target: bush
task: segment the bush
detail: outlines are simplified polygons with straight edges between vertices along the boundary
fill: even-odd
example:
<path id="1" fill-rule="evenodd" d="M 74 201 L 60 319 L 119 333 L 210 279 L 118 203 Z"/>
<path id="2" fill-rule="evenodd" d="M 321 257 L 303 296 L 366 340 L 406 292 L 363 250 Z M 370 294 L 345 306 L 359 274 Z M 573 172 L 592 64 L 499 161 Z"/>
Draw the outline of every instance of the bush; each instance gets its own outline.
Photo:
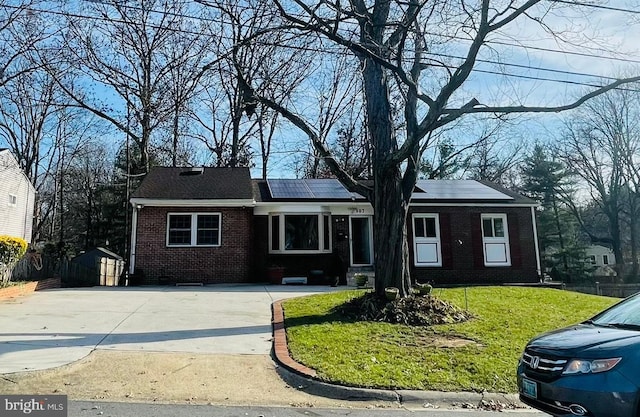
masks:
<path id="1" fill-rule="evenodd" d="M 14 237 L 5 235 L 0 235 L 0 284 L 6 284 L 11 279 L 12 271 L 14 267 L 26 253 L 28 244 L 24 239 Z"/>

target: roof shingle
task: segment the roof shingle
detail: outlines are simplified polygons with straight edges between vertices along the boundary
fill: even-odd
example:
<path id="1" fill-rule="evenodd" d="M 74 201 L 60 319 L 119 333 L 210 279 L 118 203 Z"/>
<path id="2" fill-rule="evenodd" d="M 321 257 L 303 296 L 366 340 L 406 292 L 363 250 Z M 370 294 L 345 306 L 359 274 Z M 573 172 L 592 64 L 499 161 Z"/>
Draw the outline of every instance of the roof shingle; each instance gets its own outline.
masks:
<path id="1" fill-rule="evenodd" d="M 146 176 L 137 190 L 132 194 L 132 198 L 166 199 L 177 200 L 190 199 L 253 199 L 251 176 L 248 168 L 216 168 L 212 167 L 198 168 L 153 167 Z"/>

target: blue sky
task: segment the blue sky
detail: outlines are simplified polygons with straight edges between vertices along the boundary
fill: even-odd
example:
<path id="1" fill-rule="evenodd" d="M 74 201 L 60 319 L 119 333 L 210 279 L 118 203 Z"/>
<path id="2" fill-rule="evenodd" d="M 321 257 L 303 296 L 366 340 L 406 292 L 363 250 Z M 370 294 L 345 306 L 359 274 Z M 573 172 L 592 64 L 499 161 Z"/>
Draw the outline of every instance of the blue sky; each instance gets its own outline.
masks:
<path id="1" fill-rule="evenodd" d="M 561 9 L 545 16 L 550 25 L 561 32 L 569 43 L 561 43 L 535 23 L 527 20 L 518 20 L 498 34 L 492 36 L 490 45 L 480 54 L 480 59 L 489 62 L 479 62 L 476 68 L 481 71 L 504 72 L 513 76 L 475 72 L 453 98 L 453 103 L 463 103 L 475 97 L 484 105 L 532 105 L 541 106 L 563 104 L 576 98 L 589 87 L 568 82 L 602 83 L 597 77 L 557 72 L 561 71 L 611 77 L 635 72 L 640 73 L 639 65 L 615 59 L 639 60 L 640 15 L 636 13 L 587 7 L 568 8 L 560 5 Z M 274 149 L 270 165 L 270 177 L 293 177 L 292 160 L 297 151 L 309 149 L 307 138 L 297 129 L 283 122 L 277 135 L 280 139 Z M 568 114 L 530 115 L 519 118 L 507 128 L 507 134 L 513 136 L 514 140 L 550 138 L 557 134 L 562 120 Z M 464 55 L 467 42 L 448 42 L 439 49 L 435 48 L 431 52 L 449 55 Z M 462 144 L 473 137 L 473 119 L 467 119 L 456 136 Z M 632 9 L 636 6 L 632 1 L 614 0 L 593 2 L 597 7 L 610 6 Z M 254 177 L 260 174 L 261 167 L 257 165 L 253 172 Z M 124 136 L 120 133 L 113 133 L 114 141 Z M 298 108 L 310 105 L 314 99 L 310 99 Z M 565 82 L 553 82 L 541 79 L 556 79 Z M 541 3 L 543 7 L 549 4 L 548 0 Z"/>

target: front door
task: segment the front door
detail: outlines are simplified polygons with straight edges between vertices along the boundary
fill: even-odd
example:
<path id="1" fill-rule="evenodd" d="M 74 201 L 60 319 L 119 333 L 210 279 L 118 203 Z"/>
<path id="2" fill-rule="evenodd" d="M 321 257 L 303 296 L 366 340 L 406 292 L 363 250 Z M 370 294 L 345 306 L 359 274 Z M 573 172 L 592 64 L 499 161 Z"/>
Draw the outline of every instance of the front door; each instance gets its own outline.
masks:
<path id="1" fill-rule="evenodd" d="M 373 264 L 372 220 L 371 216 L 350 216 L 350 240 L 351 266 L 364 266 Z"/>

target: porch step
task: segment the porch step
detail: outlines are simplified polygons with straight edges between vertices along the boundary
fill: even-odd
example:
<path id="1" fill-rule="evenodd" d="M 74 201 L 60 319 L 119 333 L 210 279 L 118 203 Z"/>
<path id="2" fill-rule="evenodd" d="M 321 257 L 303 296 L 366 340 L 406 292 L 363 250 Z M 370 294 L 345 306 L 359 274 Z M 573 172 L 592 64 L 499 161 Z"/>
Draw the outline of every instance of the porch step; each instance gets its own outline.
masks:
<path id="1" fill-rule="evenodd" d="M 303 285 L 307 284 L 307 277 L 283 277 L 282 280 L 282 284 L 290 284 Z"/>

